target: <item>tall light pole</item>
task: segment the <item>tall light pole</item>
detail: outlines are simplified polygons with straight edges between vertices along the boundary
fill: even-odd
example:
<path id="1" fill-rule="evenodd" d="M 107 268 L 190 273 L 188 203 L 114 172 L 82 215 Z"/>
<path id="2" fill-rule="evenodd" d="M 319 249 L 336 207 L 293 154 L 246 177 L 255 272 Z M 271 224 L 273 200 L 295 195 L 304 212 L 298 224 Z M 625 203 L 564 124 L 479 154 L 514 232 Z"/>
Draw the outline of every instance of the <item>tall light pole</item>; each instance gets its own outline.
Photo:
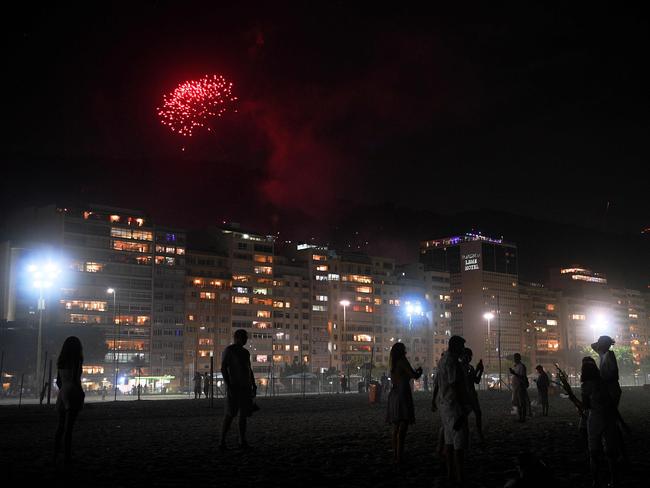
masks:
<path id="1" fill-rule="evenodd" d="M 338 302 L 343 308 L 343 338 L 347 345 L 347 338 L 346 313 L 347 307 L 350 306 L 350 300 L 345 299 Z M 342 354 L 342 359 L 344 363 L 344 366 L 348 366 L 347 358 L 347 354 Z M 349 390 L 349 380 L 350 382 L 349 373 L 349 366 L 347 372 L 346 381 L 347 387 Z M 345 345 L 343 351 L 345 353 L 346 351 Z"/>
<path id="2" fill-rule="evenodd" d="M 33 286 L 39 290 L 38 308 L 39 314 L 39 320 L 37 344 L 37 353 L 35 375 L 35 388 L 37 395 L 39 391 L 39 373 L 42 351 L 42 327 L 43 311 L 45 308 L 45 300 L 43 294 L 43 289 L 50 288 L 60 273 L 59 267 L 55 263 L 50 262 L 43 264 L 32 264 L 27 267 L 28 271 L 31 275 L 33 280 Z"/>
<path id="3" fill-rule="evenodd" d="M 114 288 L 108 288 L 107 293 L 113 295 L 113 344 L 114 366 L 114 401 L 116 401 L 117 393 L 117 378 L 118 374 L 116 346 L 117 330 L 116 300 L 117 290 Z"/>
<path id="4" fill-rule="evenodd" d="M 487 322 L 487 334 L 486 341 L 487 351 L 488 365 L 491 366 L 491 342 L 490 321 L 494 318 L 494 314 L 491 312 L 487 312 L 482 316 Z M 486 381 L 487 383 L 487 378 Z M 485 385 L 488 386 L 490 385 Z"/>

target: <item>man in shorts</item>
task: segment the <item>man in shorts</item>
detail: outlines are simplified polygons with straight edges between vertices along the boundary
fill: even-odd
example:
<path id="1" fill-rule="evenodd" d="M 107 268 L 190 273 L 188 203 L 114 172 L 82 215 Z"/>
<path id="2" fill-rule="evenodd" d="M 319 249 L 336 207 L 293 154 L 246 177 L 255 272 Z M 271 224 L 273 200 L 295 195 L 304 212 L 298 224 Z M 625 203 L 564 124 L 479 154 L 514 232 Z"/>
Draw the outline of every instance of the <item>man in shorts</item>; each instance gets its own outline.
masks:
<path id="1" fill-rule="evenodd" d="M 449 341 L 448 349 L 439 361 L 434 396 L 434 404 L 440 412 L 445 445 L 447 472 L 449 479 L 457 483 L 462 484 L 464 480 L 463 466 L 464 458 L 464 451 L 468 446 L 468 433 L 467 416 L 472 409 L 469 399 L 466 376 L 459 360 L 464 351 L 465 339 L 459 336 L 452 336 Z"/>
<path id="2" fill-rule="evenodd" d="M 239 413 L 239 444 L 241 448 L 248 448 L 249 446 L 246 440 L 246 431 L 247 417 L 252 416 L 253 406 L 253 399 L 256 395 L 256 386 L 250 360 L 250 352 L 244 348 L 248 337 L 245 329 L 237 329 L 234 334 L 234 343 L 227 347 L 223 353 L 221 369 L 227 392 L 226 397 L 225 415 L 223 422 L 220 449 L 226 449 L 225 440 L 233 419 Z"/>

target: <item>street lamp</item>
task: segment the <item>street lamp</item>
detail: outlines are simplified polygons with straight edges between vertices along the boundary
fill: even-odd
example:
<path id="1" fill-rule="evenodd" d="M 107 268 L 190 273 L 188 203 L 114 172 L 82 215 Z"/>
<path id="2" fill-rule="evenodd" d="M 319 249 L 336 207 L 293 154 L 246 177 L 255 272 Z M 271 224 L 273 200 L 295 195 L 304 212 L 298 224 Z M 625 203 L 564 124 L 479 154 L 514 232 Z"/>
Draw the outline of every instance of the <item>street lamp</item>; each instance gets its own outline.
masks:
<path id="1" fill-rule="evenodd" d="M 43 311 L 45 308 L 45 300 L 43 294 L 43 289 L 52 287 L 53 283 L 61 272 L 57 264 L 50 262 L 43 264 L 30 264 L 27 269 L 31 276 L 33 281 L 33 286 L 39 290 L 38 308 L 39 312 L 39 320 L 37 344 L 37 352 L 35 376 L 36 386 L 36 390 L 38 393 L 39 377 L 39 370 L 42 352 L 42 325 Z"/>
<path id="2" fill-rule="evenodd" d="M 350 301 L 346 299 L 340 300 L 339 304 L 343 307 L 343 337 L 347 344 L 347 337 L 346 332 L 347 334 L 346 319 L 346 310 L 350 305 Z M 347 376 L 346 381 L 347 387 L 349 390 L 349 380 L 350 382 L 349 373 L 349 367 L 347 359 L 347 354 L 343 354 L 342 358 L 347 370 Z M 344 345 L 343 352 L 344 353 L 346 352 L 346 348 Z"/>
<path id="3" fill-rule="evenodd" d="M 487 322 L 487 331 L 486 344 L 487 352 L 488 364 L 491 368 L 491 344 L 490 321 L 495 318 L 493 312 L 487 312 L 482 316 Z M 487 382 L 487 378 L 485 375 L 486 379 Z"/>
<path id="4" fill-rule="evenodd" d="M 424 315 L 423 309 L 421 303 L 418 301 L 404 301 L 404 312 L 409 320 L 409 325 L 407 330 L 404 335 L 404 339 L 409 349 L 413 350 L 413 328 L 412 319 L 414 315 L 420 317 Z"/>
<path id="5" fill-rule="evenodd" d="M 113 344 L 114 366 L 114 401 L 116 401 L 117 393 L 117 378 L 118 374 L 117 357 L 116 348 L 117 326 L 116 301 L 117 290 L 114 288 L 108 288 L 107 293 L 113 295 Z"/>

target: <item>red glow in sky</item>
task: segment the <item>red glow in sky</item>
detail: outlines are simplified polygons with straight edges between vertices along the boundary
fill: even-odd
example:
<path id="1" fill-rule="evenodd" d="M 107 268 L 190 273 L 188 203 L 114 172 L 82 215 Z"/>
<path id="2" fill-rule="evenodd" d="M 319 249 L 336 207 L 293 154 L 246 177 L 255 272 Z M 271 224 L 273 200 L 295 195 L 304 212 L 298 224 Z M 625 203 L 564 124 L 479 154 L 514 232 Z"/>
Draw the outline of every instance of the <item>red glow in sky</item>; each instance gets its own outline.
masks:
<path id="1" fill-rule="evenodd" d="M 193 136 L 193 131 L 205 127 L 209 132 L 211 128 L 206 126 L 211 119 L 218 117 L 231 108 L 237 97 L 232 95 L 232 82 L 228 82 L 222 75 L 207 75 L 200 79 L 187 81 L 181 84 L 172 92 L 163 96 L 163 106 L 157 109 L 162 124 L 167 125 L 172 131 L 184 136 Z"/>

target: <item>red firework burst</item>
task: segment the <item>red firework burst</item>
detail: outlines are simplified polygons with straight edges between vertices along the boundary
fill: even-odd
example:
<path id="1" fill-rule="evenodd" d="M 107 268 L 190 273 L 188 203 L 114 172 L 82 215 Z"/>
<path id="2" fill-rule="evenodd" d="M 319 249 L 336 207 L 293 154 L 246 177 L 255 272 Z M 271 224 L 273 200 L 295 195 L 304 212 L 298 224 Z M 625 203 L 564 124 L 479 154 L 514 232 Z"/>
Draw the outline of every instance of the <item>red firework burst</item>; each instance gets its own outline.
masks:
<path id="1" fill-rule="evenodd" d="M 209 120 L 215 117 L 219 117 L 230 108 L 237 98 L 232 95 L 232 83 L 227 81 L 222 75 L 207 75 L 198 80 L 187 81 L 181 84 L 172 92 L 163 96 L 163 106 L 157 109 L 162 124 L 168 126 L 172 131 L 184 136 L 192 136 L 194 130 L 205 127 Z"/>

